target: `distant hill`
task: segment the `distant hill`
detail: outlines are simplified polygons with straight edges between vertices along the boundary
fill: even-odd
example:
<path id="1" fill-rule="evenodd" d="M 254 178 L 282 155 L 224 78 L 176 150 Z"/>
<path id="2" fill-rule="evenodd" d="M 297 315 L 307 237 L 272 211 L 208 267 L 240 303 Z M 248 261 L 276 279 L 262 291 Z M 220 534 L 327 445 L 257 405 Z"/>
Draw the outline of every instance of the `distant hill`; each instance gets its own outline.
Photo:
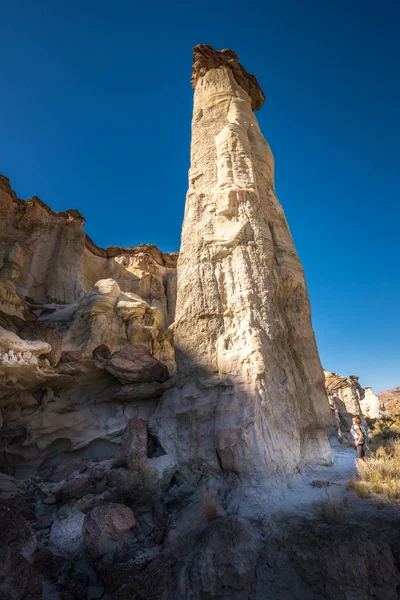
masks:
<path id="1" fill-rule="evenodd" d="M 396 415 L 400 414 L 400 387 L 396 387 L 382 392 L 381 391 L 378 395 L 379 400 L 384 404 L 385 408 L 385 412 L 391 415 Z"/>

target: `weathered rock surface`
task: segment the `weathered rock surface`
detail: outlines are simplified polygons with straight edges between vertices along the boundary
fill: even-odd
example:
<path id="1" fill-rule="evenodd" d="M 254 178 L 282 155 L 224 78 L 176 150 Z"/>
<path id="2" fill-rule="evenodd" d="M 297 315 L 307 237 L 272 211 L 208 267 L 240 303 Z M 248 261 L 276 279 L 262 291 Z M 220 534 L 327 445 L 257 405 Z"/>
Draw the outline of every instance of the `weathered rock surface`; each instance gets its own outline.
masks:
<path id="1" fill-rule="evenodd" d="M 169 377 L 169 373 L 167 367 L 151 355 L 145 346 L 140 344 L 132 345 L 128 344 L 121 350 L 113 355 L 106 363 L 105 368 L 122 383 L 160 382 L 166 381 Z"/>
<path id="2" fill-rule="evenodd" d="M 76 211 L 55 214 L 37 198 L 24 202 L 18 199 L 5 178 L 0 178 L 0 269 L 0 411 L 1 439 L 0 468 L 11 474 L 26 476 L 55 457 L 83 450 L 91 457 L 97 452 L 105 458 L 114 457 L 129 419 L 136 417 L 147 420 L 175 367 L 172 330 L 167 329 L 174 317 L 176 290 L 176 254 L 164 254 L 153 245 L 143 245 L 139 248 L 108 248 L 106 252 L 94 245 L 83 233 L 83 217 Z M 114 355 L 126 347 L 125 353 Z"/>
<path id="3" fill-rule="evenodd" d="M 83 526 L 85 517 L 84 513 L 79 510 L 74 506 L 64 505 L 58 512 L 57 516 L 53 522 L 51 527 L 50 538 L 50 545 L 63 555 L 69 558 L 74 557 L 79 557 L 82 553 L 84 548 L 83 543 Z"/>
<path id="4" fill-rule="evenodd" d="M 179 465 L 201 458 L 214 472 L 231 471 L 244 476 L 294 472 L 302 462 L 330 463 L 331 457 L 326 431 L 330 415 L 318 353 L 310 320 L 310 310 L 303 270 L 295 250 L 283 211 L 275 195 L 272 153 L 259 128 L 252 109 L 261 107 L 263 95 L 254 77 L 247 74 L 232 51 L 217 52 L 208 46 L 195 46 L 193 81 L 195 88 L 192 128 L 191 163 L 180 254 L 178 261 L 178 293 L 174 332 L 177 364 L 182 387 L 168 391 L 151 421 L 166 451 L 176 456 Z"/>
<path id="5" fill-rule="evenodd" d="M 335 413 L 335 417 L 338 430 L 338 440 L 352 442 L 352 438 L 350 431 L 352 424 L 352 418 L 355 416 L 361 416 L 362 412 L 360 404 L 360 387 L 358 383 L 358 378 L 352 377 L 348 378 L 340 376 L 335 373 L 325 371 L 325 384 L 330 404 Z"/>
<path id="6" fill-rule="evenodd" d="M 128 424 L 122 437 L 120 451 L 120 455 L 129 462 L 136 460 L 142 460 L 146 458 L 147 452 L 147 444 L 148 436 L 147 423 L 142 419 L 131 419 Z"/>
<path id="7" fill-rule="evenodd" d="M 3 246 L 0 250 L 0 266 L 13 243 L 18 242 L 22 251 L 24 264 L 18 279 L 18 284 L 29 297 L 42 304 L 51 303 L 67 304 L 77 302 L 98 280 L 110 278 L 116 280 L 122 290 L 135 293 L 163 312 L 167 325 L 173 321 L 176 287 L 176 253 L 164 254 L 153 245 L 143 245 L 136 248 L 126 248 L 110 247 L 105 250 L 98 247 L 85 235 L 83 229 L 85 218 L 76 210 L 70 209 L 65 213 L 53 211 L 36 196 L 25 202 L 18 198 L 10 186 L 7 178 L 0 175 L 0 242 Z"/>
<path id="8" fill-rule="evenodd" d="M 383 413 L 382 408 L 382 403 L 378 397 L 373 392 L 371 387 L 368 386 L 364 388 L 364 396 L 360 399 L 360 404 L 363 414 L 368 417 L 373 419 L 377 419 L 381 417 Z"/>
<path id="9" fill-rule="evenodd" d="M 381 403 L 370 387 L 363 388 L 358 381 L 358 377 L 353 375 L 348 378 L 341 376 L 335 373 L 324 371 L 325 377 L 325 384 L 329 400 L 331 407 L 335 414 L 335 421 L 339 440 L 353 443 L 353 439 L 350 433 L 353 416 L 367 417 L 373 419 L 379 418 L 383 414 Z"/>
<path id="10" fill-rule="evenodd" d="M 126 506 L 115 503 L 111 503 L 96 507 L 85 516 L 84 529 L 85 546 L 87 551 L 91 556 L 96 557 L 100 556 L 110 551 L 114 546 L 113 542 L 115 542 L 134 527 L 136 523 L 132 510 Z"/>

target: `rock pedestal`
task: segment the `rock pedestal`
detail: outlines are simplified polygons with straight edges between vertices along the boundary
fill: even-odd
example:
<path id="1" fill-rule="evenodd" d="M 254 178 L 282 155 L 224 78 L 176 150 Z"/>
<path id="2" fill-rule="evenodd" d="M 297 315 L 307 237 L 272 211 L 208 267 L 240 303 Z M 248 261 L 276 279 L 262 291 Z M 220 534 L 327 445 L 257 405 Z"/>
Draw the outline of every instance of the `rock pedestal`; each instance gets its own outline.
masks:
<path id="1" fill-rule="evenodd" d="M 241 475 L 254 474 L 293 473 L 302 462 L 329 463 L 331 458 L 326 429 L 331 417 L 324 386 L 324 380 L 310 319 L 310 309 L 304 276 L 282 208 L 275 196 L 272 153 L 260 130 L 253 111 L 261 107 L 264 96 L 254 76 L 248 74 L 238 62 L 235 52 L 225 50 L 218 52 L 209 46 L 202 45 L 194 47 L 194 64 L 192 82 L 195 88 L 192 128 L 191 163 L 180 254 L 178 261 L 178 289 L 175 325 L 176 358 L 182 389 L 169 391 L 153 422 L 155 428 L 160 427 L 172 409 L 171 427 L 159 432 L 163 447 L 175 453 L 180 463 L 199 459 L 217 471 L 232 471 Z"/>

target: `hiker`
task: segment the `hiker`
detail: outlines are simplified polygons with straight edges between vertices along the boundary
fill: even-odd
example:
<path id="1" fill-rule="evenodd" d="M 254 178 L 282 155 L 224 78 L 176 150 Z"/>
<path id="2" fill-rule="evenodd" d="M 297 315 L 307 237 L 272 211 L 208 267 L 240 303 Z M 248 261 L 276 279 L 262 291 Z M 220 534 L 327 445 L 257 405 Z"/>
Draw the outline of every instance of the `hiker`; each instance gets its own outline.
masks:
<path id="1" fill-rule="evenodd" d="M 365 459 L 365 450 L 366 446 L 367 438 L 365 427 L 361 426 L 361 420 L 359 416 L 356 416 L 352 418 L 353 424 L 351 428 L 351 433 L 354 439 L 354 443 L 355 449 L 357 453 L 357 464 L 360 464 L 363 468 L 367 466 L 367 463 Z"/>

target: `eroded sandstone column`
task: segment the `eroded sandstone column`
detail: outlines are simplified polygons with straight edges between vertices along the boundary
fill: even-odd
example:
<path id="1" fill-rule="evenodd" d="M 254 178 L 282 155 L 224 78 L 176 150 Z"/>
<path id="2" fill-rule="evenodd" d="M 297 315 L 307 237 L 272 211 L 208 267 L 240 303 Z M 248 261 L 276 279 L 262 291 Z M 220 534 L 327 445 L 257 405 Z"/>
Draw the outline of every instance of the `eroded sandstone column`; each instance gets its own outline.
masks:
<path id="1" fill-rule="evenodd" d="M 272 152 L 261 133 L 253 111 L 262 107 L 264 96 L 254 76 L 248 74 L 238 62 L 238 56 L 231 50 L 216 51 L 210 45 L 195 46 L 192 84 L 195 89 L 192 128 L 191 162 L 180 253 L 178 263 L 178 290 L 175 329 L 176 358 L 182 383 L 180 391 L 170 391 L 159 414 L 167 405 L 174 406 L 176 422 L 163 442 L 165 447 L 176 454 L 178 463 L 201 458 L 209 467 L 244 474 L 293 473 L 303 461 L 329 463 L 331 455 L 326 433 L 331 416 L 324 385 L 324 380 L 310 319 L 310 309 L 304 276 L 283 211 L 275 195 Z"/>

